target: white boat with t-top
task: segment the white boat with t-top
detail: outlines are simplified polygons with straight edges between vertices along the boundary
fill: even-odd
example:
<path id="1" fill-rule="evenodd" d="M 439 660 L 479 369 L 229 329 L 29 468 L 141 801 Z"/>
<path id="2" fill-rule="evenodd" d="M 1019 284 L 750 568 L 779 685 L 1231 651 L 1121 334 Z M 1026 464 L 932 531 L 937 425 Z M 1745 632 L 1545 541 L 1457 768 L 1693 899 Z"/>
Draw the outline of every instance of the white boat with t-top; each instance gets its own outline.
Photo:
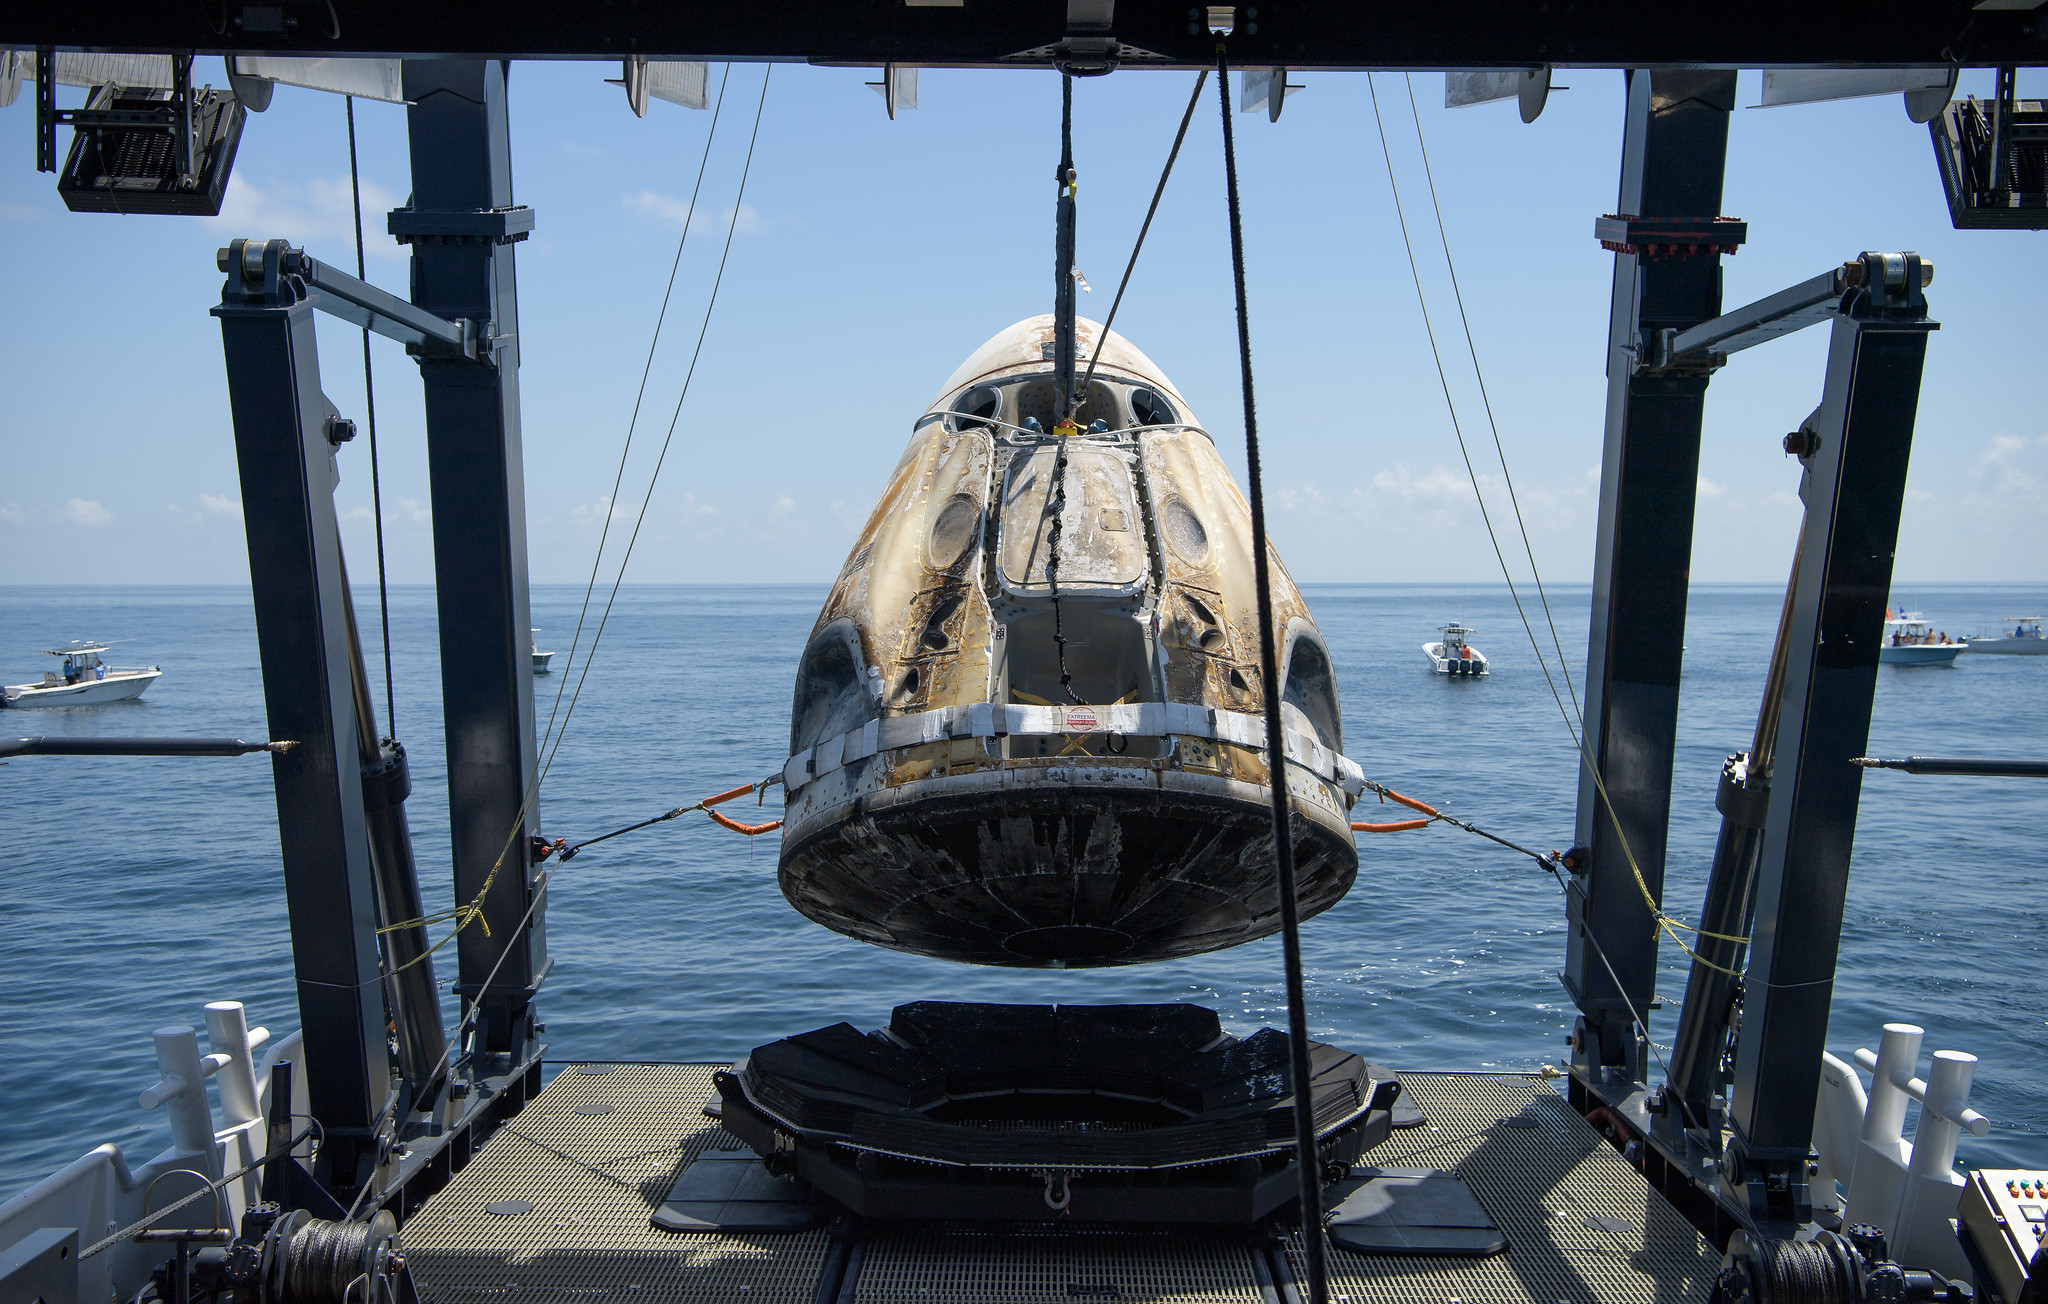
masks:
<path id="1" fill-rule="evenodd" d="M 1489 664 L 1487 658 L 1467 641 L 1476 630 L 1455 623 L 1439 627 L 1442 640 L 1426 643 L 1422 647 L 1436 673 L 1457 676 L 1479 677 L 1489 674 Z"/>
<path id="2" fill-rule="evenodd" d="M 2048 636 L 2042 632 L 2043 616 L 2010 616 L 2005 618 L 1998 635 L 1974 637 L 1968 641 L 1967 650 L 1974 653 L 1986 653 L 2032 655 L 2048 655 Z M 2004 626 L 2011 626 L 2011 633 L 2004 632 Z"/>
<path id="3" fill-rule="evenodd" d="M 539 650 L 537 640 L 538 628 L 530 628 L 530 637 L 531 669 L 534 674 L 550 673 L 550 661 L 555 652 Z"/>
<path id="4" fill-rule="evenodd" d="M 1885 635 L 1879 658 L 1882 663 L 1917 665 L 1949 665 L 1968 645 L 1962 642 L 1950 641 L 1945 634 L 1937 635 L 1929 623 L 1917 612 L 1900 611 L 1888 614 L 1885 624 Z"/>
<path id="5" fill-rule="evenodd" d="M 41 682 L 6 686 L 0 690 L 0 705 L 12 707 L 96 705 L 138 698 L 161 673 L 160 667 L 115 668 L 106 664 L 101 655 L 109 650 L 108 645 L 95 642 L 75 642 L 64 648 L 42 649 L 46 654 L 63 659 L 62 671 L 45 671 Z"/>

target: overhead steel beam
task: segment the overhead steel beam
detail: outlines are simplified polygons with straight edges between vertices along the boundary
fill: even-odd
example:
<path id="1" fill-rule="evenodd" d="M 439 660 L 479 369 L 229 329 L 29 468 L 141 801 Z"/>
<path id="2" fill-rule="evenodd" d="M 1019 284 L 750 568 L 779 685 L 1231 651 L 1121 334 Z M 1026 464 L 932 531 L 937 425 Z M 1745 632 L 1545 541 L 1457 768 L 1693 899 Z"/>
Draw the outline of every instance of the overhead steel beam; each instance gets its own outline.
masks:
<path id="1" fill-rule="evenodd" d="M 1833 327 L 1823 401 L 1804 454 L 1808 524 L 1801 543 L 1778 732 L 1776 763 L 1756 884 L 1756 907 L 1728 1115 L 1735 1136 L 1723 1175 L 1759 1219 L 1797 1223 L 1808 1219 L 1807 1164 L 1846 896 L 1873 698 L 1928 334 L 1937 326 L 1927 319 L 1918 256 L 1865 254 L 1866 286 L 1848 298 Z"/>
<path id="2" fill-rule="evenodd" d="M 1690 254 L 1623 248 L 1616 252 L 1608 361 L 1609 389 L 1582 731 L 1593 769 L 1580 765 L 1574 870 L 1582 888 L 1568 897 L 1569 937 L 1565 982 L 1583 1016 L 1575 1036 L 1576 1059 L 1591 1072 L 1640 1083 L 1645 1075 L 1634 1017 L 1654 1002 L 1657 929 L 1653 912 L 1661 901 L 1706 371 L 1652 374 L 1640 367 L 1651 341 L 1719 315 L 1721 244 L 1693 242 Z M 1706 231 L 1720 211 L 1729 114 L 1734 108 L 1736 78 L 1733 72 L 1659 71 L 1631 74 L 1618 212 L 1649 225 L 1684 218 Z"/>
<path id="3" fill-rule="evenodd" d="M 527 1050 L 531 995 L 546 971 L 543 911 L 535 906 L 528 844 L 538 830 L 525 507 L 518 382 L 519 342 L 512 244 L 531 229 L 531 213 L 513 205 L 505 65 L 495 60 L 408 60 L 402 68 L 410 137 L 412 204 L 390 214 L 390 232 L 412 247 L 412 302 L 434 318 L 460 323 L 480 344 L 476 359 L 441 352 L 420 357 L 426 415 L 456 901 L 482 900 L 481 924 L 463 929 L 458 939 L 459 994 L 479 1006 L 480 1049 L 515 1056 Z"/>
<path id="4" fill-rule="evenodd" d="M 95 5 L 20 4 L 0 20 L 0 45 L 292 56 L 409 55 L 519 58 L 773 60 L 835 64 L 1007 67 L 1051 67 L 1070 29 L 1068 0 L 1028 0 L 992 5 L 905 4 L 902 0 L 767 0 L 752 4 L 689 0 L 663 4 L 565 5 L 549 0 L 512 0 L 482 8 L 455 0 L 339 6 L 295 0 L 169 6 L 157 0 L 112 0 Z M 2040 11 L 1976 8 L 1966 0 L 1879 0 L 1793 6 L 1768 0 L 1676 0 L 1651 7 L 1625 0 L 1580 0 L 1539 5 L 1517 0 L 1476 0 L 1462 5 L 1271 4 L 1240 8 L 1230 54 L 1239 65 L 1316 69 L 1526 69 L 1538 67 L 1819 67 L 2038 66 L 2048 62 Z M 1213 65 L 1213 42 L 1185 0 L 1117 0 L 1107 37 L 1121 67 L 1196 69 Z"/>
<path id="5" fill-rule="evenodd" d="M 279 265 L 290 251 L 283 240 L 261 245 L 237 240 L 232 247 L 222 303 L 211 311 L 221 321 L 269 732 L 296 744 L 273 754 L 280 845 L 311 1108 L 325 1133 L 317 1174 L 330 1189 L 354 1189 L 377 1159 L 375 1128 L 389 1101 L 392 1085 L 376 927 L 374 884 L 364 810 L 351 679 L 352 653 L 334 491 L 334 408 L 321 392 L 312 308 L 299 284 Z"/>

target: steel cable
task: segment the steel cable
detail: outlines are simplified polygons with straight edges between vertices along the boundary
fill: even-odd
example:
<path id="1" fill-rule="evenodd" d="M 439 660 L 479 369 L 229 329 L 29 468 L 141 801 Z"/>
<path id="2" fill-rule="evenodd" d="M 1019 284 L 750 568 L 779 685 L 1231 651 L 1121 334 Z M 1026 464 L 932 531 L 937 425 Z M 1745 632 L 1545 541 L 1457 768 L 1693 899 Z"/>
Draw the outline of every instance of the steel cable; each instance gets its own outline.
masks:
<path id="1" fill-rule="evenodd" d="M 376 546 L 381 636 L 387 704 L 386 728 L 388 737 L 396 739 L 394 680 L 389 619 L 385 545 L 381 501 L 381 487 L 369 327 L 362 330 L 363 365 L 369 450 L 372 475 L 373 512 Z M 353 101 L 352 95 L 345 98 L 358 279 L 367 283 Z"/>
<path id="2" fill-rule="evenodd" d="M 1447 374 L 1437 345 L 1400 199 L 1373 76 L 1368 72 L 1368 83 L 1397 217 L 1418 298 L 1420 310 L 1452 425 L 1487 533 L 1522 624 L 1556 704 L 1610 822 L 1639 891 L 1651 913 L 1655 929 L 1665 935 L 1695 962 L 1739 978 L 1735 972 L 1703 957 L 1679 936 L 1679 929 L 1701 936 L 1746 944 L 1750 939 L 1716 933 L 1691 926 L 1666 913 L 1648 885 L 1583 735 L 1560 694 L 1512 576 L 1485 503 L 1448 384 Z"/>
<path id="3" fill-rule="evenodd" d="M 728 230 L 696 345 L 679 397 L 619 568 L 592 640 L 592 654 L 603 634 L 666 457 L 710 323 L 724 275 L 750 172 L 773 65 L 764 72 L 757 109 Z M 478 997 L 491 988 L 513 945 L 524 932 L 545 897 L 548 886 L 561 866 L 558 861 L 534 884 L 531 899 L 478 991 Z M 452 940 L 470 920 L 481 916 L 482 901 L 517 840 L 524 816 L 522 811 L 521 822 L 515 826 L 478 895 L 467 909 L 472 912 L 425 955 Z M 529 791 L 536 795 L 570 722 L 588 672 L 591 657 L 586 658 L 560 727 Z M 439 1063 L 425 1076 L 430 1082 L 445 1064 L 482 1007 L 480 1000 L 472 1000 L 463 1012 L 454 1037 L 450 1038 Z M 377 1179 L 374 1169 L 350 1205 L 348 1217 L 352 1220 Z"/>
<path id="4" fill-rule="evenodd" d="M 1281 913 L 1302 1236 L 1308 1263 L 1309 1304 L 1328 1304 L 1327 1271 L 1321 1203 L 1321 1161 L 1315 1125 L 1312 1080 L 1299 932 L 1299 912 L 1290 805 L 1283 748 L 1269 744 L 1268 753 L 1278 891 Z M 1229 96 L 1227 48 L 1219 39 L 1216 54 L 1248 471 L 1248 485 L 1266 738 L 1275 742 L 1283 738 L 1266 523 L 1256 422 L 1240 205 Z"/>

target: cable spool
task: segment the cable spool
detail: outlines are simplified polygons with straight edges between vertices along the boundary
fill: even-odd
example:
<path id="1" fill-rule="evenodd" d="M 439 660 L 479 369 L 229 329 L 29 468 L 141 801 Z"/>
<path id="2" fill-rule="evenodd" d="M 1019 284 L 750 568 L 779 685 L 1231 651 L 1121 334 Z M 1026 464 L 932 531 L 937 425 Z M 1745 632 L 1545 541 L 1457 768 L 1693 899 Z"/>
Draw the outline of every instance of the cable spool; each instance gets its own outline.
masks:
<path id="1" fill-rule="evenodd" d="M 395 1247 L 396 1223 L 389 1211 L 380 1211 L 366 1222 L 338 1222 L 310 1219 L 295 1222 L 279 1241 L 282 1252 L 276 1273 L 270 1277 L 275 1304 L 350 1304 L 351 1297 L 367 1278 L 368 1284 L 361 1297 L 365 1304 L 376 1304 L 378 1280 L 387 1274 Z"/>

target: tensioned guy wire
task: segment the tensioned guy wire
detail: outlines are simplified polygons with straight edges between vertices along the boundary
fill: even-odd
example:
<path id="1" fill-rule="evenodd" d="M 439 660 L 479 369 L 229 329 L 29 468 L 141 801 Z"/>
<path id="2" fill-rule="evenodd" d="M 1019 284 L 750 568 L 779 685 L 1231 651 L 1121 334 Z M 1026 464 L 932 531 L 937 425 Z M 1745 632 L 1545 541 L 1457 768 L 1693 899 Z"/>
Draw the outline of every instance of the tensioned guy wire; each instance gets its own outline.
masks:
<path id="1" fill-rule="evenodd" d="M 362 332 L 364 378 L 369 449 L 372 475 L 373 511 L 377 559 L 380 619 L 387 706 L 385 725 L 389 738 L 397 738 L 384 535 L 381 507 L 381 490 L 369 327 Z M 345 99 L 358 279 L 366 281 L 361 200 L 352 94 Z"/>
<path id="2" fill-rule="evenodd" d="M 1205 69 L 1200 72 L 1134 245 L 1133 250 L 1091 355 L 1088 370 L 1074 397 L 1070 398 L 1069 418 L 1077 414 L 1081 405 L 1080 396 L 1087 393 L 1118 310 L 1129 284 L 1141 251 L 1197 106 L 1209 72 Z"/>
<path id="3" fill-rule="evenodd" d="M 1491 544 L 1533 651 L 1586 771 L 1592 779 L 1600 805 L 1605 810 L 1640 894 L 1649 908 L 1656 930 L 1667 936 L 1693 961 L 1735 976 L 1732 971 L 1699 955 L 1679 934 L 1679 930 L 1745 944 L 1750 939 L 1709 932 L 1687 924 L 1669 915 L 1650 891 L 1596 763 L 1555 682 L 1504 555 L 1474 469 L 1437 344 L 1399 194 L 1373 75 L 1368 73 L 1368 83 L 1397 216 L 1428 339 L 1453 428 Z"/>
<path id="4" fill-rule="evenodd" d="M 700 327 L 699 336 L 666 434 L 620 564 L 619 570 L 593 637 L 591 652 L 584 662 L 548 754 L 538 770 L 529 791 L 528 805 L 539 789 L 566 732 L 627 567 L 674 434 L 717 301 L 741 209 L 765 106 L 771 67 L 765 70 L 756 114 L 720 260 Z M 489 991 L 516 941 L 524 934 L 562 863 L 557 860 L 534 885 L 531 899 L 516 926 L 509 932 L 498 957 L 478 991 Z M 524 809 L 471 908 L 478 913 L 496 875 L 517 842 L 525 819 Z M 449 1039 L 438 1064 L 426 1075 L 430 1081 L 448 1061 L 468 1025 L 473 1023 L 482 1004 L 473 1001 L 464 1011 L 455 1035 Z M 350 1205 L 349 1218 L 353 1218 L 375 1181 L 374 1170 Z M 437 945 L 436 949 L 461 931 L 460 925 Z"/>
<path id="5" fill-rule="evenodd" d="M 1321 1204 L 1321 1160 L 1316 1132 L 1300 941 L 1296 870 L 1284 749 L 1269 558 L 1251 364 L 1243 239 L 1229 91 L 1227 48 L 1219 38 L 1216 51 L 1248 469 L 1248 488 L 1260 648 L 1261 696 L 1267 739 L 1277 884 L 1281 914 L 1302 1237 L 1307 1256 L 1309 1304 L 1328 1304 L 1327 1272 Z"/>

